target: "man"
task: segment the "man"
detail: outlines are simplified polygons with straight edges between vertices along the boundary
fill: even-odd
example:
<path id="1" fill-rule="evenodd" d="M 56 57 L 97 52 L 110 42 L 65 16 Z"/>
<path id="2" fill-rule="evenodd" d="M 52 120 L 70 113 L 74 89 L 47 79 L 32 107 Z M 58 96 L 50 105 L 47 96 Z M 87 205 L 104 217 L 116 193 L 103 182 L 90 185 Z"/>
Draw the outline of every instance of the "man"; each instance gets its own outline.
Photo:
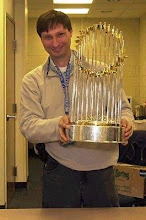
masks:
<path id="1" fill-rule="evenodd" d="M 45 162 L 43 173 L 43 191 L 42 206 L 55 208 L 66 207 L 106 207 L 119 206 L 118 198 L 114 181 L 113 167 L 116 163 L 118 158 L 118 144 L 84 143 L 77 143 L 73 144 L 69 143 L 69 137 L 66 134 L 65 130 L 69 128 L 70 119 L 69 118 L 69 104 L 66 100 L 67 96 L 71 99 L 72 92 L 73 70 L 75 71 L 74 60 L 74 52 L 70 48 L 72 33 L 72 27 L 69 17 L 63 13 L 52 10 L 43 14 L 38 18 L 37 25 L 37 30 L 45 50 L 50 55 L 46 63 L 38 67 L 25 75 L 22 83 L 21 100 L 20 128 L 23 135 L 31 142 L 35 144 L 40 143 L 45 143 L 45 148 L 47 152 L 47 162 Z M 125 128 L 125 142 L 132 133 L 132 124 L 133 116 L 127 100 L 123 91 L 122 98 L 122 119 L 121 123 Z M 66 90 L 67 82 L 69 85 Z M 67 146 L 63 143 L 68 143 Z"/>

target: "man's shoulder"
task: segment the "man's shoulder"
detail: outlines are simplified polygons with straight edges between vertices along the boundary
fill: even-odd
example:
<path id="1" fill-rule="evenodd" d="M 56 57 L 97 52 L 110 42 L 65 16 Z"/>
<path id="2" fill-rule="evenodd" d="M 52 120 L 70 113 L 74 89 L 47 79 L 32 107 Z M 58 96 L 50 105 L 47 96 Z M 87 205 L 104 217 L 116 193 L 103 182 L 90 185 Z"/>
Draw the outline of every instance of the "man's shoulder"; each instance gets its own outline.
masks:
<path id="1" fill-rule="evenodd" d="M 43 74 L 43 65 L 39 65 L 41 66 L 38 66 L 30 71 L 24 76 L 26 77 L 33 76 L 36 77 L 34 76 L 38 77 L 36 76 L 41 75 Z"/>

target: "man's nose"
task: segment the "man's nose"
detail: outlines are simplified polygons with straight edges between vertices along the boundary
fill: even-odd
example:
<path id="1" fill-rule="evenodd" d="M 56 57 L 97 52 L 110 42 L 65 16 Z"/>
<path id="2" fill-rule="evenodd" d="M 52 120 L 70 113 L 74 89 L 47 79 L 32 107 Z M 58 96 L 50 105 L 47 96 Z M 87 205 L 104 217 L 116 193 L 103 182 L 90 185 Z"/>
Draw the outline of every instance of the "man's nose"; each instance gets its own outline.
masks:
<path id="1" fill-rule="evenodd" d="M 53 46 L 56 47 L 59 45 L 59 42 L 57 38 L 53 38 Z"/>

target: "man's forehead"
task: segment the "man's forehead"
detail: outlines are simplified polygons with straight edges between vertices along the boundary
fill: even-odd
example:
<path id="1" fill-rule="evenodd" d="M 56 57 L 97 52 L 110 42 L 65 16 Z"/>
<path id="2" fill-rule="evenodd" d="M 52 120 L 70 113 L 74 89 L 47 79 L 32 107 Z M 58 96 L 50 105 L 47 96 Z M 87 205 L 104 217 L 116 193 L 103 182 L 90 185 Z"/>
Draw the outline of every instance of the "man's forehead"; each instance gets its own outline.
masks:
<path id="1" fill-rule="evenodd" d="M 48 26 L 48 31 L 55 29 L 68 29 L 64 27 L 63 24 L 58 23 L 50 26 Z"/>
<path id="2" fill-rule="evenodd" d="M 57 24 L 52 27 L 48 27 L 48 28 L 49 29 L 42 32 L 43 36 L 45 34 L 50 34 L 50 35 L 59 33 L 63 31 L 68 31 L 67 27 L 66 29 L 62 24 Z"/>

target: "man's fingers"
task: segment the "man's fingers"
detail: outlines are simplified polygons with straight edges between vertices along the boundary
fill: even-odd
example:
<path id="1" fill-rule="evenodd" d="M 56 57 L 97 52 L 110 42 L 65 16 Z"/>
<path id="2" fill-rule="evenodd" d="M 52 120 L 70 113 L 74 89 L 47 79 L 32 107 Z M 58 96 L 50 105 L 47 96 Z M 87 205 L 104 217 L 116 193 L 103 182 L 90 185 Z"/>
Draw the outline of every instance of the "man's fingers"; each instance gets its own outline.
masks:
<path id="1" fill-rule="evenodd" d="M 65 129 L 59 128 L 60 139 L 62 142 L 66 142 L 69 141 L 69 138 L 65 131 Z"/>
<path id="2" fill-rule="evenodd" d="M 68 116 L 64 116 L 60 119 L 59 123 L 59 127 L 66 128 L 64 129 L 69 129 L 70 126 L 69 125 L 70 121 Z"/>
<path id="3" fill-rule="evenodd" d="M 132 126 L 126 119 L 122 119 L 121 122 L 122 127 L 126 128 L 124 129 L 124 133 L 125 145 L 128 143 L 129 142 L 127 142 L 132 133 Z"/>
<path id="4" fill-rule="evenodd" d="M 69 124 L 70 122 L 69 116 L 65 115 L 63 118 L 63 120 L 65 124 Z"/>
<path id="5" fill-rule="evenodd" d="M 69 122 L 70 124 L 69 116 L 65 116 L 67 115 L 63 116 L 60 120 L 58 126 L 59 124 L 59 130 L 60 138 L 61 142 L 63 142 L 67 143 L 69 141 L 69 137 L 66 132 L 67 131 L 65 130 L 70 128 Z"/>

